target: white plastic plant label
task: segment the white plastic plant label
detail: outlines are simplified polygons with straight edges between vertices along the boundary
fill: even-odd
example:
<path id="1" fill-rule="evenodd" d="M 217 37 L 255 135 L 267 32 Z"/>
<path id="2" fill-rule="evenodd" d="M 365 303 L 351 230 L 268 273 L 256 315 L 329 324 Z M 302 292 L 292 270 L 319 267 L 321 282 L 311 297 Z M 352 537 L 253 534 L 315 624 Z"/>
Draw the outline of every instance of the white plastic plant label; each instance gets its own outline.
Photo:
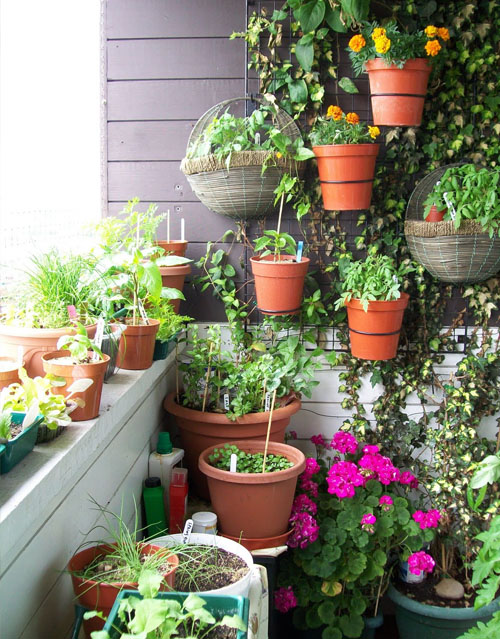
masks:
<path id="1" fill-rule="evenodd" d="M 187 544 L 189 541 L 193 527 L 194 523 L 192 519 L 187 519 L 185 523 L 185 524 L 182 535 L 182 543 Z"/>
<path id="2" fill-rule="evenodd" d="M 237 455 L 234 453 L 232 453 L 230 459 L 230 467 L 229 471 L 234 473 L 237 472 Z"/>
<path id="3" fill-rule="evenodd" d="M 229 411 L 230 406 L 229 401 L 229 394 L 225 393 L 223 396 L 224 410 Z"/>
<path id="4" fill-rule="evenodd" d="M 265 412 L 271 411 L 270 410 L 271 400 L 271 396 L 270 392 L 266 392 L 265 399 Z"/>

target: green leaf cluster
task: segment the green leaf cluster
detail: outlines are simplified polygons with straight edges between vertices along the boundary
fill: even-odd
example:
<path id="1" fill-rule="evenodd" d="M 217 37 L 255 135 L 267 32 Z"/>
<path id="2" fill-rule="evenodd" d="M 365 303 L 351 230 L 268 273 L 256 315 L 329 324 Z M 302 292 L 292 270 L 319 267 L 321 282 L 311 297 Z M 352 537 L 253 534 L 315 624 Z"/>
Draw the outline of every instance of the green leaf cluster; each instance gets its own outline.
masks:
<path id="1" fill-rule="evenodd" d="M 234 453 L 237 457 L 237 461 L 236 472 L 243 473 L 262 473 L 263 469 L 264 453 L 249 453 L 242 450 L 236 445 L 225 444 L 222 448 L 216 448 L 208 458 L 211 465 L 219 469 L 229 471 L 231 458 Z M 287 457 L 282 455 L 267 454 L 264 472 L 277 472 L 292 467 L 293 463 L 289 461 Z"/>

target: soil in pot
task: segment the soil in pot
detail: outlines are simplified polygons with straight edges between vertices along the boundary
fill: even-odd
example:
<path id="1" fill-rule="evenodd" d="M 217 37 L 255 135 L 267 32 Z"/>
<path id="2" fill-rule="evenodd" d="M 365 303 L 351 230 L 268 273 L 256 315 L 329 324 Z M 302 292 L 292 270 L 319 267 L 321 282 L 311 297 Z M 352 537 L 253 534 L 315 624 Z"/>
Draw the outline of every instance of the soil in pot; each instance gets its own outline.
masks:
<path id="1" fill-rule="evenodd" d="M 447 608 L 473 608 L 475 596 L 474 590 L 467 594 L 467 598 L 463 597 L 457 600 L 446 599 L 442 598 L 435 593 L 435 587 L 442 578 L 434 575 L 428 575 L 426 579 L 420 583 L 413 584 L 409 584 L 399 580 L 395 585 L 398 591 L 410 598 L 423 604 Z M 465 580 L 461 583 L 466 583 Z"/>
<path id="2" fill-rule="evenodd" d="M 249 569 L 245 561 L 236 555 L 220 548 L 209 546 L 189 545 L 184 548 L 186 549 L 176 553 L 179 558 L 179 566 L 176 573 L 175 584 L 176 590 L 183 592 L 201 592 L 218 589 L 237 582 L 248 573 Z"/>

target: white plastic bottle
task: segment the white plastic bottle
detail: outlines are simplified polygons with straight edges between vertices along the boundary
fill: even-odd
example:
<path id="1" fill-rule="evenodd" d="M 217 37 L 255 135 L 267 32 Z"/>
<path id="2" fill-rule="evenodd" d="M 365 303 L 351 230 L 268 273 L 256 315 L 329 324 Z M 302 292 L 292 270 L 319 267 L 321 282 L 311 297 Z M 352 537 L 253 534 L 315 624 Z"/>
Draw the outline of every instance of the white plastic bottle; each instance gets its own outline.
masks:
<path id="1" fill-rule="evenodd" d="M 184 449 L 173 448 L 170 438 L 170 433 L 160 431 L 156 451 L 150 453 L 148 466 L 149 476 L 155 476 L 160 478 L 164 491 L 165 512 L 169 514 L 169 492 L 172 470 L 176 466 L 180 463 L 184 456 Z"/>

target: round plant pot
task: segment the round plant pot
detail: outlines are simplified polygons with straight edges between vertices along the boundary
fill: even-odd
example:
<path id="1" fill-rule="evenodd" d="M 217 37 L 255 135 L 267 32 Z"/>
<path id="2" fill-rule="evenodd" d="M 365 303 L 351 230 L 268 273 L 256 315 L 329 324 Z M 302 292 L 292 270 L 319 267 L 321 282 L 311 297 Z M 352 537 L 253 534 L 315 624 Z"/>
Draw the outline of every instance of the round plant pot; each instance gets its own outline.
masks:
<path id="1" fill-rule="evenodd" d="M 13 383 L 19 383 L 20 379 L 18 373 L 19 367 L 24 365 L 20 364 L 18 360 L 8 357 L 0 356 L 0 390 L 8 386 Z"/>
<path id="2" fill-rule="evenodd" d="M 82 399 L 86 404 L 82 407 L 77 407 L 71 414 L 72 421 L 84 421 L 98 417 L 104 378 L 110 357 L 103 354 L 103 360 L 82 364 L 60 364 L 57 360 L 69 357 L 69 351 L 62 350 L 44 354 L 42 358 L 43 367 L 46 374 L 50 374 L 65 379 L 66 385 L 51 388 L 53 394 L 67 396 L 69 387 L 78 379 L 90 379 L 94 381 L 85 391 L 76 393 L 73 397 Z"/>
<path id="3" fill-rule="evenodd" d="M 119 345 L 117 362 L 119 367 L 126 370 L 145 370 L 152 366 L 156 335 L 158 331 L 160 322 L 154 319 L 149 319 L 149 324 L 143 324 L 135 325 L 127 324 L 125 329 L 120 339 Z"/>
<path id="4" fill-rule="evenodd" d="M 404 311 L 408 304 L 409 295 L 401 292 L 401 296 L 398 300 L 390 301 L 369 301 L 368 310 L 364 311 L 362 304 L 358 299 L 352 299 L 346 303 L 351 347 L 351 352 L 354 357 L 367 360 L 387 360 L 396 357 Z"/>
<path id="5" fill-rule="evenodd" d="M 218 525 L 222 533 L 235 537 L 239 535 L 246 538 L 258 538 L 275 537 L 288 531 L 288 524 L 298 477 L 305 467 L 305 457 L 300 449 L 284 444 L 269 441 L 268 454 L 284 455 L 293 463 L 292 467 L 281 471 L 258 473 L 233 473 L 210 466 L 208 459 L 217 446 L 212 446 L 201 453 L 199 460 L 199 468 L 207 477 L 211 503 L 218 519 Z M 251 453 L 264 452 L 265 441 L 249 440 L 229 443 L 236 444 L 240 450 Z"/>
<path id="6" fill-rule="evenodd" d="M 251 572 L 254 564 L 252 554 L 238 542 L 216 535 L 201 533 L 191 533 L 188 543 L 190 545 L 197 545 L 217 547 L 240 557 L 247 565 L 249 569 L 247 573 L 236 582 L 217 589 L 202 591 L 198 593 L 201 597 L 204 594 L 210 594 L 227 595 L 248 597 L 251 579 Z M 176 547 L 183 543 L 182 538 L 183 534 L 174 534 L 155 538 L 151 541 L 155 546 Z"/>
<path id="7" fill-rule="evenodd" d="M 391 126 L 419 126 L 421 122 L 425 97 L 431 66 L 426 58 L 416 58 L 405 62 L 401 70 L 395 65 L 388 65 L 381 59 L 368 60 L 365 65 L 369 80 L 374 125 Z"/>
<path id="8" fill-rule="evenodd" d="M 380 613 L 373 617 L 363 617 L 365 625 L 360 639 L 375 639 L 376 634 L 376 630 L 383 625 L 383 615 Z"/>
<path id="9" fill-rule="evenodd" d="M 232 535 L 223 534 L 223 536 L 234 541 L 236 541 L 250 551 L 262 549 L 273 548 L 286 545 L 288 538 L 292 532 L 291 529 L 280 535 L 272 537 L 258 538 L 233 537 Z"/>
<path id="10" fill-rule="evenodd" d="M 310 260 L 304 257 L 297 263 L 295 256 L 286 256 L 282 255 L 278 261 L 274 261 L 272 256 L 263 257 L 255 256 L 250 259 L 251 266 L 255 281 L 255 289 L 258 307 L 261 313 L 268 315 L 294 315 L 300 311 L 305 277 L 307 273 Z"/>
<path id="11" fill-rule="evenodd" d="M 438 211 L 436 205 L 432 205 L 428 214 L 425 218 L 425 221 L 430 222 L 438 222 L 443 221 L 445 213 L 446 213 L 446 209 L 445 209 Z"/>
<path id="12" fill-rule="evenodd" d="M 175 255 L 184 258 L 188 244 L 188 240 L 176 240 L 164 241 L 162 240 L 155 243 L 158 247 L 162 248 L 166 252 L 162 255 Z"/>
<path id="13" fill-rule="evenodd" d="M 136 582 L 117 582 L 103 583 L 92 580 L 86 580 L 73 574 L 83 571 L 96 557 L 105 557 L 110 551 L 112 544 L 108 545 L 100 545 L 87 548 L 74 555 L 68 563 L 68 571 L 70 572 L 75 596 L 80 604 L 90 610 L 97 610 L 103 612 L 104 616 L 108 616 L 118 593 L 124 589 L 137 589 L 138 585 Z M 169 555 L 168 560 L 172 567 L 164 576 L 164 585 L 159 589 L 164 590 L 173 590 L 175 574 L 179 561 L 177 555 Z M 103 629 L 104 621 L 97 618 L 83 621 L 86 636 L 90 639 L 91 632 Z M 155 544 L 146 544 L 142 549 L 141 554 L 151 554 L 157 551 L 160 546 Z"/>
<path id="14" fill-rule="evenodd" d="M 265 438 L 269 419 L 269 412 L 251 413 L 238 418 L 234 421 L 229 420 L 225 414 L 199 411 L 179 405 L 175 400 L 176 394 L 172 393 L 166 396 L 164 403 L 165 410 L 175 417 L 185 455 L 184 460 L 189 472 L 189 478 L 190 488 L 194 489 L 197 495 L 205 499 L 209 499 L 208 485 L 205 477 L 198 467 L 198 459 L 202 451 L 211 446 L 220 445 L 230 441 L 248 440 L 255 439 L 260 440 Z M 295 398 L 284 406 L 274 409 L 270 437 L 271 441 L 278 442 L 283 442 L 286 428 L 290 421 L 291 416 L 301 408 L 301 401 Z"/>
<path id="15" fill-rule="evenodd" d="M 314 146 L 313 151 L 316 155 L 324 209 L 329 210 L 362 210 L 370 207 L 375 169 L 376 158 L 379 150 L 379 144 L 347 144 Z"/>
<path id="16" fill-rule="evenodd" d="M 162 286 L 176 289 L 182 292 L 184 285 L 185 277 L 191 272 L 191 268 L 190 264 L 182 264 L 184 265 L 160 267 L 160 272 L 162 280 Z M 181 299 L 174 299 L 169 301 L 173 308 L 177 314 L 179 311 Z"/>
<path id="17" fill-rule="evenodd" d="M 399 635 L 405 639 L 450 639 L 457 639 L 464 633 L 476 625 L 478 621 L 486 623 L 496 611 L 500 610 L 500 596 L 488 605 L 476 610 L 472 607 L 468 608 L 447 608 L 420 603 L 402 594 L 395 587 L 389 586 L 388 595 L 395 605 L 396 613 L 396 619 Z"/>
<path id="18" fill-rule="evenodd" d="M 19 353 L 19 347 L 22 347 L 22 356 L 28 376 L 32 378 L 38 376 L 44 376 L 44 371 L 41 358 L 44 353 L 56 351 L 58 339 L 62 336 L 75 333 L 74 327 L 67 327 L 54 329 L 36 328 L 29 328 L 0 324 L 0 351 L 7 356 L 17 360 Z M 91 339 L 95 334 L 96 324 L 85 327 L 88 335 Z"/>

